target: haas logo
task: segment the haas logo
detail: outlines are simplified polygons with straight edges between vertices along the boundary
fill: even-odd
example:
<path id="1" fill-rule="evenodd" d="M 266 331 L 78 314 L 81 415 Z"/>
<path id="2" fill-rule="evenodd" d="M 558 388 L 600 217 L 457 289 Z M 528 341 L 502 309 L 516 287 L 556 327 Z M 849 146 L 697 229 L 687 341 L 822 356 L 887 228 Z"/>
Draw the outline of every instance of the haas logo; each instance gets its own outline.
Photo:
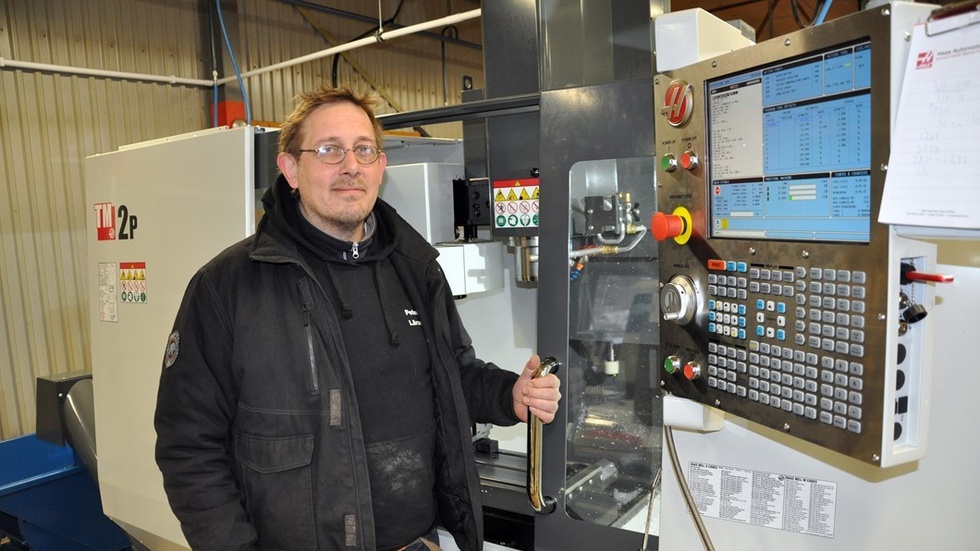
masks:
<path id="1" fill-rule="evenodd" d="M 934 57 L 934 52 L 930 51 L 922 52 L 917 55 L 916 64 L 916 70 L 922 69 L 926 69 L 931 68 L 933 63 Z"/>
<path id="2" fill-rule="evenodd" d="M 693 89 L 691 85 L 682 80 L 674 80 L 668 86 L 664 94 L 663 106 L 661 108 L 661 113 L 667 120 L 670 125 L 674 127 L 679 127 L 685 125 L 689 120 L 693 111 Z"/>
<path id="3" fill-rule="evenodd" d="M 101 241 L 108 240 L 126 240 L 134 238 L 135 231 L 138 226 L 138 220 L 136 216 L 130 214 L 128 208 L 124 205 L 119 205 L 118 209 L 111 202 L 95 203 L 94 208 L 96 219 L 97 239 Z M 117 232 L 117 219 L 119 223 Z"/>

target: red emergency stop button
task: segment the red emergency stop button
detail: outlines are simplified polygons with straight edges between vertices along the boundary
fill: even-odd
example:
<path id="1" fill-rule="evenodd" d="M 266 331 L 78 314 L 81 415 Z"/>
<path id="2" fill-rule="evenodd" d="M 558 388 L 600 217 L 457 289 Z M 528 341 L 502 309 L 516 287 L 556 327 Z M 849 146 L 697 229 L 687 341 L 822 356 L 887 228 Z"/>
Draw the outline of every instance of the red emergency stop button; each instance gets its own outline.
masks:
<path id="1" fill-rule="evenodd" d="M 662 241 L 668 238 L 676 237 L 684 233 L 685 229 L 685 221 L 681 216 L 659 212 L 653 215 L 651 222 L 652 231 L 654 238 L 658 241 Z"/>
<path id="2" fill-rule="evenodd" d="M 692 220 L 690 212 L 684 206 L 679 206 L 670 214 L 659 212 L 655 213 L 651 218 L 650 229 L 654 237 L 658 241 L 663 241 L 669 238 L 673 238 L 676 243 L 683 245 L 691 238 L 692 232 Z"/>

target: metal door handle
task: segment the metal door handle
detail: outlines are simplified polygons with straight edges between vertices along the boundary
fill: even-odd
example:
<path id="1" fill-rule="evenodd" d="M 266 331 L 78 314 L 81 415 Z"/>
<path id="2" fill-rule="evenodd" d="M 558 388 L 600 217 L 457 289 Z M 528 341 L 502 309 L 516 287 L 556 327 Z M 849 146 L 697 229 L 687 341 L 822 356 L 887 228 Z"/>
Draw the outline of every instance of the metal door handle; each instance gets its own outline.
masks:
<path id="1" fill-rule="evenodd" d="M 528 416 L 528 453 L 527 490 L 531 505 L 536 513 L 550 513 L 554 511 L 556 503 L 555 498 L 542 496 L 542 440 L 543 422 L 529 411 Z M 560 365 L 557 359 L 550 357 L 544 357 L 532 376 L 532 379 L 556 372 Z"/>

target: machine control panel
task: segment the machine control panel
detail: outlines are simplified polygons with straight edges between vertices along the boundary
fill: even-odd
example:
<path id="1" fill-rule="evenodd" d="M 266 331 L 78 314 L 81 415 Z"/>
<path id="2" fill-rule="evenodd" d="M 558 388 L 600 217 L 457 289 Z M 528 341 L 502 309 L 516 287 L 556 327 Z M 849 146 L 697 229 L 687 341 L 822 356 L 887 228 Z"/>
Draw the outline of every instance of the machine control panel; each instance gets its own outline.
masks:
<path id="1" fill-rule="evenodd" d="M 898 236 L 893 228 L 876 222 L 887 162 L 891 106 L 892 56 L 904 55 L 902 44 L 893 44 L 895 18 L 887 11 L 871 10 L 654 77 L 656 155 L 660 161 L 657 178 L 659 211 L 651 220 L 652 233 L 661 243 L 661 383 L 666 392 L 697 401 L 880 467 L 915 460 L 924 454 L 928 411 L 930 324 L 935 258 L 934 245 Z"/>

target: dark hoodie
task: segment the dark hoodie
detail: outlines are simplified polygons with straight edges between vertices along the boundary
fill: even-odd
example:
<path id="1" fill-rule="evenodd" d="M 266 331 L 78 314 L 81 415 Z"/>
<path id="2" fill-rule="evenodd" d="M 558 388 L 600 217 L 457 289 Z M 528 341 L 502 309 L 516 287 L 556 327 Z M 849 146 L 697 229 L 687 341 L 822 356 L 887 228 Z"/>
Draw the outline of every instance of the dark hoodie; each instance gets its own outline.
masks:
<path id="1" fill-rule="evenodd" d="M 517 375 L 477 359 L 459 319 L 434 249 L 386 204 L 378 200 L 373 212 L 376 227 L 361 258 L 345 261 L 341 252 L 351 244 L 340 244 L 327 254 L 296 221 L 296 203 L 281 177 L 263 199 L 266 211 L 255 235 L 223 251 L 192 277 L 176 317 L 163 364 L 154 423 L 157 433 L 156 456 L 171 505 L 192 548 L 206 550 L 274 549 L 375 550 L 411 531 L 430 523 L 433 506 L 437 522 L 451 533 L 462 551 L 482 549 L 482 510 L 470 436 L 471 422 L 516 423 L 509 394 Z M 421 477 L 402 489 L 406 476 Z M 404 466 L 403 458 L 417 458 L 419 462 Z M 407 507 L 400 503 L 409 494 L 413 499 Z M 435 500 L 423 494 L 435 487 Z"/>
<path id="2" fill-rule="evenodd" d="M 435 478 L 433 458 L 435 419 L 429 356 L 418 312 L 421 306 L 412 303 L 401 280 L 389 259 L 397 240 L 384 221 L 371 214 L 365 225 L 365 238 L 359 242 L 341 241 L 317 229 L 301 214 L 297 201 L 291 198 L 280 198 L 288 225 L 284 228 L 300 245 L 300 252 L 309 264 L 340 318 L 340 327 L 350 365 L 367 451 L 377 547 L 380 551 L 398 549 L 433 528 L 436 517 Z"/>

